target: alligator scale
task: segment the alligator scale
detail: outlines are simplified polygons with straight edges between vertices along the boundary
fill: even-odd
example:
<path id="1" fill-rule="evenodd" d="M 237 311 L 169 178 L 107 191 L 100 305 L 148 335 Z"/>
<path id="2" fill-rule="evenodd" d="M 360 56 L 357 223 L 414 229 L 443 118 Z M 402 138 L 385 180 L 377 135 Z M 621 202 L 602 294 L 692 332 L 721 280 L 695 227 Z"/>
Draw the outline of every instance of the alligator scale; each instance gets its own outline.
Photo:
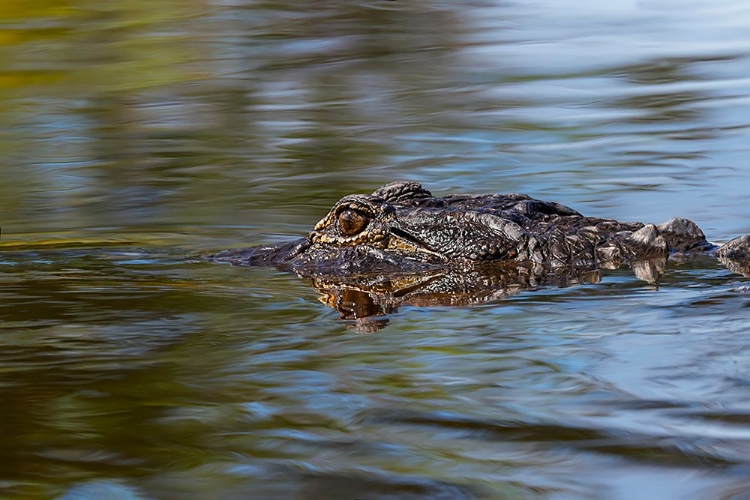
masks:
<path id="1" fill-rule="evenodd" d="M 570 283 L 597 281 L 596 272 L 629 264 L 640 279 L 653 283 L 663 273 L 669 256 L 680 258 L 701 254 L 717 258 L 731 270 L 746 276 L 750 276 L 750 236 L 738 237 L 721 246 L 709 243 L 696 223 L 683 218 L 674 218 L 658 225 L 589 217 L 561 204 L 538 200 L 522 194 L 463 194 L 435 197 L 418 183 L 401 181 L 384 185 L 370 195 L 352 195 L 342 198 L 306 237 L 277 245 L 223 251 L 211 256 L 211 260 L 229 262 L 233 264 L 272 266 L 308 277 L 328 297 L 325 301 L 334 306 L 343 293 L 361 292 L 393 306 L 405 303 L 470 303 L 496 297 L 498 293 L 550 284 L 564 286 Z"/>

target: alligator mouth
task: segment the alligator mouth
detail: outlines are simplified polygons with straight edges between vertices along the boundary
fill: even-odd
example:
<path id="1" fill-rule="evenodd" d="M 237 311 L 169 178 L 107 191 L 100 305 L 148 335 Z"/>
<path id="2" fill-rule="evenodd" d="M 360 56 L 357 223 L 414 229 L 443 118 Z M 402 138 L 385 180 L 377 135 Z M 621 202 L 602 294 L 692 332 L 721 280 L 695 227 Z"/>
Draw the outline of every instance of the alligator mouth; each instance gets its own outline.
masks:
<path id="1" fill-rule="evenodd" d="M 392 227 L 390 230 L 391 237 L 388 243 L 388 249 L 397 251 L 400 253 L 413 254 L 416 256 L 420 254 L 426 254 L 433 257 L 437 257 L 442 261 L 448 261 L 446 256 L 430 248 L 426 243 L 403 229 Z"/>
<path id="2" fill-rule="evenodd" d="M 368 246 L 316 246 L 309 236 L 276 245 L 222 251 L 209 257 L 213 260 L 219 260 L 246 266 L 268 265 L 283 269 L 292 269 L 303 273 L 308 270 L 318 273 L 377 273 L 401 271 L 414 272 L 416 268 L 443 266 L 448 262 L 447 256 L 433 250 L 425 243 L 404 229 L 390 227 L 386 247 Z"/>

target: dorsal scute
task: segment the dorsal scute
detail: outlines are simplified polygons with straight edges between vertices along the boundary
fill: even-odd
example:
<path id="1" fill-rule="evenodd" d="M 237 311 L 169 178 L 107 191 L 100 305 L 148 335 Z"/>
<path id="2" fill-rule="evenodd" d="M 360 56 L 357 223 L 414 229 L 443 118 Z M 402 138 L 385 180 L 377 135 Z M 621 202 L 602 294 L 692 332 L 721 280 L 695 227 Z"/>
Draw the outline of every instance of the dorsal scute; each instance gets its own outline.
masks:
<path id="1" fill-rule="evenodd" d="M 391 203 L 407 203 L 411 201 L 424 200 L 422 199 L 432 198 L 432 194 L 419 183 L 414 181 L 395 181 L 382 186 L 371 195 Z"/>
<path id="2" fill-rule="evenodd" d="M 679 217 L 675 217 L 657 226 L 660 235 L 664 237 L 668 244 L 671 251 L 676 252 L 705 251 L 709 250 L 714 246 L 707 241 L 703 232 L 693 221 Z"/>

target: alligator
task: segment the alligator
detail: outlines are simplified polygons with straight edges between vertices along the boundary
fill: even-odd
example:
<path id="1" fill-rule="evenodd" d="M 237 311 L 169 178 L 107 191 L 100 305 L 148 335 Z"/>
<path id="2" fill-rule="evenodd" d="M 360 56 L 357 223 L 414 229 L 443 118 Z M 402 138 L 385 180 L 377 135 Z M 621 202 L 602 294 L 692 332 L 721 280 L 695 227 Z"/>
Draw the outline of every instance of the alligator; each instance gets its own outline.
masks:
<path id="1" fill-rule="evenodd" d="M 307 236 L 281 244 L 222 251 L 211 256 L 212 260 L 223 261 L 238 265 L 271 266 L 305 275 L 383 275 L 490 265 L 497 267 L 540 266 L 545 269 L 615 269 L 625 262 L 637 269 L 642 262 L 698 254 L 713 255 L 735 272 L 750 275 L 750 235 L 738 237 L 721 246 L 708 242 L 702 230 L 692 221 L 678 217 L 657 225 L 584 216 L 570 207 L 554 202 L 542 201 L 523 194 L 457 194 L 437 198 L 417 182 L 397 181 L 383 186 L 370 195 L 350 195 L 341 199 Z M 645 272 L 645 281 L 659 279 Z"/>
<path id="2" fill-rule="evenodd" d="M 210 260 L 246 266 L 272 266 L 308 278 L 321 294 L 321 301 L 338 310 L 343 319 L 357 320 L 356 329 L 367 332 L 382 326 L 383 320 L 362 323 L 364 317 L 386 317 L 401 305 L 463 305 L 495 300 L 520 291 L 545 286 L 565 287 L 574 284 L 599 282 L 601 270 L 612 270 L 628 264 L 640 280 L 655 284 L 666 270 L 668 260 L 684 260 L 701 256 L 718 260 L 733 272 L 750 277 L 750 235 L 740 236 L 721 246 L 709 242 L 700 228 L 688 219 L 678 217 L 657 225 L 585 216 L 562 204 L 535 199 L 523 194 L 456 194 L 437 198 L 417 182 L 397 181 L 383 186 L 370 195 L 349 195 L 338 201 L 326 216 L 304 237 L 276 245 L 226 250 L 210 255 Z"/>

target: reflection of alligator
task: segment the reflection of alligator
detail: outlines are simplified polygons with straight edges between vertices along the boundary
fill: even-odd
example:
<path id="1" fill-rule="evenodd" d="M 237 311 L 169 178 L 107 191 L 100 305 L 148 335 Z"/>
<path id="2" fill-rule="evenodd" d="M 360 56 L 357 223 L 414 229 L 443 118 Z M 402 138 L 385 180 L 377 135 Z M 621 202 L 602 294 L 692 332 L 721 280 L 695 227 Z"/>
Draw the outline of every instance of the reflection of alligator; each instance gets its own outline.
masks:
<path id="1" fill-rule="evenodd" d="M 452 195 L 436 199 L 416 182 L 393 182 L 382 187 L 370 195 L 351 195 L 340 200 L 306 237 L 277 245 L 224 251 L 213 255 L 211 259 L 241 265 L 266 265 L 292 271 L 313 279 L 318 287 L 329 291 L 332 283 L 347 284 L 350 290 L 372 289 L 371 283 L 394 283 L 395 278 L 411 276 L 412 284 L 395 287 L 404 295 L 420 290 L 420 296 L 432 295 L 435 303 L 471 303 L 470 295 L 488 296 L 513 289 L 571 282 L 590 281 L 589 271 L 618 268 L 622 263 L 629 263 L 639 278 L 652 283 L 659 278 L 670 255 L 682 257 L 692 254 L 714 255 L 734 272 L 750 276 L 750 236 L 739 237 L 720 247 L 709 243 L 698 226 L 687 219 L 675 218 L 658 225 L 587 217 L 561 204 L 537 200 L 521 194 Z"/>
<path id="2" fill-rule="evenodd" d="M 352 327 L 361 333 L 371 333 L 387 324 L 389 314 L 397 312 L 398 308 L 405 305 L 420 307 L 474 305 L 503 299 L 522 291 L 544 286 L 564 287 L 584 283 L 597 283 L 601 279 L 599 270 L 557 270 L 553 272 L 542 267 L 530 268 L 523 266 L 512 267 L 474 266 L 474 269 L 459 269 L 430 271 L 405 275 L 383 276 L 312 276 L 312 284 L 321 294 L 320 301 L 337 310 L 341 319 L 351 321 Z"/>

